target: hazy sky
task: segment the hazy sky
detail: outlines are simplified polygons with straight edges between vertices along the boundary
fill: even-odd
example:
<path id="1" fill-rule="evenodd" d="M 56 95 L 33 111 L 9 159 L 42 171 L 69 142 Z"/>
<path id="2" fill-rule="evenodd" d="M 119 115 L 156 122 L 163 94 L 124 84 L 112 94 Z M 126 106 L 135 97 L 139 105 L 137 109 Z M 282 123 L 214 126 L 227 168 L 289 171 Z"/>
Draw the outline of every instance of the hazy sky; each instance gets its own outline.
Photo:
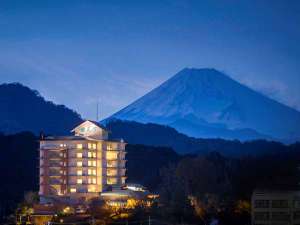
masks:
<path id="1" fill-rule="evenodd" d="M 225 72 L 233 78 L 286 104 L 300 109 L 300 1 L 278 1 L 274 0 L 264 1 L 223 1 L 219 0 L 195 1 L 171 1 L 167 0 L 153 1 L 78 1 L 74 0 L 26 1 L 0 0 L 0 82 L 20 82 L 38 91 L 47 99 L 74 109 L 87 118 L 96 119 L 96 101 L 100 100 L 100 118 L 107 116 L 130 103 L 173 75 L 184 67 L 213 67 Z"/>

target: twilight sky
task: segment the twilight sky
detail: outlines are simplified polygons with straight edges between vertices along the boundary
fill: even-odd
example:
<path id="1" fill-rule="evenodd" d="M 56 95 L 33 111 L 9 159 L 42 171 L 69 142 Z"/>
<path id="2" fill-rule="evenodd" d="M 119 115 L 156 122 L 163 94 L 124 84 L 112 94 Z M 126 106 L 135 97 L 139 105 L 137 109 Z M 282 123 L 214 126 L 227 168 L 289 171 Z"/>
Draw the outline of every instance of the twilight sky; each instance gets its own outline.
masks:
<path id="1" fill-rule="evenodd" d="M 96 119 L 96 101 L 100 100 L 100 118 L 106 117 L 125 106 L 155 87 L 185 67 L 212 67 L 225 72 L 233 78 L 277 100 L 300 110 L 300 1 L 275 0 L 229 1 L 214 0 L 192 1 L 167 0 L 153 1 L 79 1 L 73 0 L 27 1 L 0 0 L 0 83 L 9 82 L 19 82 L 39 91 L 47 99 L 77 110 L 85 118 Z"/>

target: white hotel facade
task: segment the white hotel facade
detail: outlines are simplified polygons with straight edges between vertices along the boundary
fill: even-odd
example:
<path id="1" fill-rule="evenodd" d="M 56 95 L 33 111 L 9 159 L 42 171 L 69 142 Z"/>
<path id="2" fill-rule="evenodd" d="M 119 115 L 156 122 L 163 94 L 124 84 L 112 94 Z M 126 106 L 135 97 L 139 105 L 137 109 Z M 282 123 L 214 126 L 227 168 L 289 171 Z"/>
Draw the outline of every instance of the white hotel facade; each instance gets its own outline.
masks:
<path id="1" fill-rule="evenodd" d="M 126 143 L 121 140 L 108 140 L 108 131 L 98 123 L 87 120 L 72 130 L 74 136 L 51 136 L 41 139 L 39 152 L 40 158 L 40 183 L 39 194 L 42 199 L 57 197 L 63 197 L 79 199 L 89 199 L 95 197 L 99 197 L 100 193 L 111 188 L 121 188 L 125 183 L 126 178 L 125 155 L 125 147 Z"/>

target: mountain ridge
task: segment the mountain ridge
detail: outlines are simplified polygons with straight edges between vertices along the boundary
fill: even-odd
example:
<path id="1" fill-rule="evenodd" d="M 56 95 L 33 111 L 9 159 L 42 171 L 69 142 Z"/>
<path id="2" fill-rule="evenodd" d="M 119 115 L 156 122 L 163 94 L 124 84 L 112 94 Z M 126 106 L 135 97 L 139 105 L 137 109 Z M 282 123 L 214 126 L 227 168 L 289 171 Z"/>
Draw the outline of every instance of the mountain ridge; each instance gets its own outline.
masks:
<path id="1" fill-rule="evenodd" d="M 5 83 L 0 85 L 0 103 L 1 107 L 0 112 L 0 132 L 8 134 L 24 131 L 30 131 L 36 134 L 43 132 L 50 134 L 68 134 L 75 124 L 77 124 L 83 120 L 79 114 L 63 105 L 57 105 L 50 101 L 46 101 L 36 90 L 33 90 L 19 83 Z"/>
<path id="2" fill-rule="evenodd" d="M 179 132 L 175 129 L 166 125 L 162 125 L 151 123 L 141 123 L 133 121 L 126 121 L 114 119 L 109 121 L 106 126 L 109 131 L 109 138 L 123 138 L 126 143 L 133 144 L 139 144 L 158 147 L 168 147 L 173 149 L 180 154 L 207 154 L 211 152 L 218 152 L 225 156 L 236 157 L 255 156 L 278 152 L 284 149 L 299 145 L 300 141 L 292 144 L 284 144 L 280 142 L 265 140 L 240 141 L 238 140 L 228 140 L 217 138 L 198 138 L 190 137 L 185 134 Z"/>

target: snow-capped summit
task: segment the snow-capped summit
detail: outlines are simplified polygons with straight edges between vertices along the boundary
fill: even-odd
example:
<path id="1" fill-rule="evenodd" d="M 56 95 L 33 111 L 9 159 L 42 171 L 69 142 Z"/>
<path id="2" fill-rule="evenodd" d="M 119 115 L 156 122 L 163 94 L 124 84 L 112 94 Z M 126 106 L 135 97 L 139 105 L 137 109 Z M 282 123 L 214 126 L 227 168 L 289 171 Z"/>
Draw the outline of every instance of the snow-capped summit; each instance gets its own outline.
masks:
<path id="1" fill-rule="evenodd" d="M 124 120 L 131 120 L 145 123 L 150 122 L 168 125 L 174 127 L 179 131 L 186 134 L 197 137 L 218 137 L 230 139 L 239 139 L 244 140 L 262 138 L 272 138 L 288 140 L 297 140 L 300 136 L 300 112 L 273 100 L 237 82 L 226 75 L 214 69 L 188 69 L 187 67 L 159 86 L 120 111 L 109 117 Z"/>

